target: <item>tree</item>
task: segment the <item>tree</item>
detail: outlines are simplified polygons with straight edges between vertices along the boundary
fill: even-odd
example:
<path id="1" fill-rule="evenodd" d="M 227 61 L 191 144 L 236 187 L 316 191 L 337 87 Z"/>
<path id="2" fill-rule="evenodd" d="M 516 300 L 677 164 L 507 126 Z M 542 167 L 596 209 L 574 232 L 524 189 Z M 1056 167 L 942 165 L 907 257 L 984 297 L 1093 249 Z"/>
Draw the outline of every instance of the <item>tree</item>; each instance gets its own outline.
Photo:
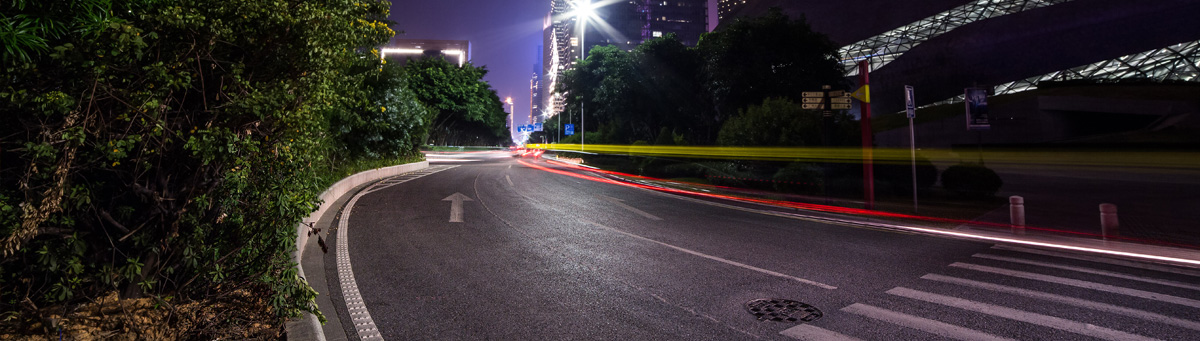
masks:
<path id="1" fill-rule="evenodd" d="M 746 106 L 759 103 L 769 97 L 780 97 L 800 101 L 801 92 L 820 90 L 822 85 L 836 85 L 843 82 L 843 71 L 838 60 L 837 46 L 824 35 L 813 31 L 804 19 L 791 20 L 775 7 L 762 17 L 754 18 L 738 18 L 724 29 L 705 34 L 697 45 L 705 61 L 706 86 L 714 101 L 719 123 Z"/>
<path id="2" fill-rule="evenodd" d="M 364 92 L 360 104 L 335 111 L 330 118 L 330 128 L 337 143 L 331 154 L 331 158 L 358 159 L 372 159 L 411 156 L 419 153 L 418 147 L 423 145 L 428 136 L 428 131 L 435 113 L 419 101 L 409 85 L 402 66 L 394 63 L 389 64 L 385 63 L 377 72 L 368 72 L 361 85 Z"/>
<path id="3" fill-rule="evenodd" d="M 650 129 L 655 130 L 669 129 L 672 136 L 655 136 L 655 140 L 674 139 L 674 134 L 682 135 L 684 140 L 707 144 L 715 140 L 717 126 L 713 116 L 711 97 L 706 95 L 704 85 L 703 60 L 698 50 L 685 46 L 674 33 L 650 40 L 638 46 L 634 52 L 639 73 L 645 78 L 640 89 L 640 97 L 645 105 L 642 117 L 647 118 Z"/>
<path id="4" fill-rule="evenodd" d="M 715 132 L 711 125 L 700 76 L 701 59 L 695 50 L 684 45 L 672 34 L 640 44 L 633 52 L 627 52 L 612 46 L 601 46 L 591 49 L 587 58 L 565 73 L 556 91 L 567 94 L 566 111 L 579 112 L 582 106 L 586 119 L 596 131 L 602 132 L 598 139 L 613 143 L 631 143 L 638 140 L 657 140 L 663 127 L 694 141 L 710 141 Z"/>
<path id="5" fill-rule="evenodd" d="M 430 131 L 429 142 L 441 145 L 486 144 L 497 144 L 501 137 L 507 136 L 505 129 L 506 113 L 498 95 L 483 78 L 488 72 L 485 67 L 476 67 L 468 62 L 461 67 L 440 57 L 428 57 L 409 61 L 404 68 L 405 74 L 411 87 L 419 100 L 434 111 Z"/>
<path id="6" fill-rule="evenodd" d="M 391 138 L 401 129 L 379 124 L 395 117 L 368 115 L 362 109 L 369 103 L 391 103 L 401 116 L 422 115 L 402 91 L 361 85 L 379 81 L 379 55 L 373 50 L 394 35 L 386 20 L 388 2 L 340 0 L 269 2 L 247 0 L 97 1 L 17 1 L 4 7 L 4 21 L 25 22 L 0 33 L 0 42 L 25 41 L 18 47 L 1 51 L 0 113 L 9 123 L 0 127 L 0 310 L 16 311 L 16 301 L 43 305 L 83 300 L 116 290 L 126 297 L 170 295 L 179 298 L 203 298 L 236 288 L 266 288 L 275 313 L 293 317 L 303 310 L 315 312 L 314 293 L 295 273 L 291 259 L 298 221 L 315 209 L 322 184 L 315 169 L 329 160 L 330 146 L 341 140 L 347 148 L 376 153 L 401 146 L 342 138 L 329 129 L 334 121 L 350 122 L 348 130 Z"/>
<path id="7" fill-rule="evenodd" d="M 801 106 L 785 98 L 768 98 L 759 105 L 752 105 L 744 110 L 740 110 L 738 115 L 730 119 L 723 125 L 718 138 L 718 144 L 726 146 L 815 146 L 821 144 L 821 112 L 813 110 L 802 110 Z"/>

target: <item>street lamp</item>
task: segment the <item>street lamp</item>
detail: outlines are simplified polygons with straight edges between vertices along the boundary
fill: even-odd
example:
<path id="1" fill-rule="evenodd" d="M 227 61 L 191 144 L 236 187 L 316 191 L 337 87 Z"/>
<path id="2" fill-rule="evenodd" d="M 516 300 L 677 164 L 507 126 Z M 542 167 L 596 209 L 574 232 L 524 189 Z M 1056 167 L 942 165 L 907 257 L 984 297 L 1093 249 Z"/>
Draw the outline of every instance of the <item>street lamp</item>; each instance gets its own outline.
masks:
<path id="1" fill-rule="evenodd" d="M 576 0 L 574 3 L 576 7 L 575 14 L 578 18 L 579 30 L 580 61 L 581 65 L 586 58 L 587 47 L 585 37 L 587 20 L 595 15 L 595 8 L 590 0 Z M 584 105 L 585 100 L 581 95 L 581 122 L 580 126 L 581 152 L 585 147 L 585 139 L 586 133 Z"/>
<path id="2" fill-rule="evenodd" d="M 510 105 L 509 125 L 510 129 L 510 136 L 513 136 L 512 129 L 516 127 L 515 125 L 515 106 L 513 101 L 511 97 L 507 97 L 505 101 L 506 104 Z"/>

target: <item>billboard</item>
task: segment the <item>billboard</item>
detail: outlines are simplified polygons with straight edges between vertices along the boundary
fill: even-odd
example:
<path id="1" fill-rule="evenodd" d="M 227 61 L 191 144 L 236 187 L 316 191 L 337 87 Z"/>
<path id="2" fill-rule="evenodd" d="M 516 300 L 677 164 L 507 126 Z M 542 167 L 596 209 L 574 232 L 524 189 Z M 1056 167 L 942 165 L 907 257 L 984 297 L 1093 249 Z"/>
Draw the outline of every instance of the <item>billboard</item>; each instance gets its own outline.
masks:
<path id="1" fill-rule="evenodd" d="M 965 91 L 965 97 L 967 128 L 969 130 L 986 130 L 990 129 L 990 124 L 987 105 L 987 93 L 988 89 L 982 88 L 967 88 Z"/>

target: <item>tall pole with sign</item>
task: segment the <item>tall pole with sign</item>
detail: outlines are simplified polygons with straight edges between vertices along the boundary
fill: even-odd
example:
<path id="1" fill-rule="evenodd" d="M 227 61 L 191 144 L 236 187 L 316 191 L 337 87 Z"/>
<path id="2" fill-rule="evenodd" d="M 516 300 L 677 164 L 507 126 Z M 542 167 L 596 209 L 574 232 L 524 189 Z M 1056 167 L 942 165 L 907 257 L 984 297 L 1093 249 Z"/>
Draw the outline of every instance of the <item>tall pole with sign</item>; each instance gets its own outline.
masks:
<path id="1" fill-rule="evenodd" d="M 917 173 L 916 169 L 915 148 L 915 131 L 914 127 L 915 109 L 915 98 L 913 86 L 905 85 L 906 115 L 909 121 L 910 135 L 910 146 L 912 171 L 913 197 L 914 213 L 918 213 Z"/>
<path id="2" fill-rule="evenodd" d="M 859 62 L 859 82 L 860 88 L 854 93 L 854 97 L 860 100 L 861 117 L 860 119 L 862 134 L 863 162 L 863 176 L 864 204 L 866 209 L 874 209 L 873 156 L 873 143 L 871 123 L 871 113 L 869 83 L 869 60 L 864 60 Z"/>

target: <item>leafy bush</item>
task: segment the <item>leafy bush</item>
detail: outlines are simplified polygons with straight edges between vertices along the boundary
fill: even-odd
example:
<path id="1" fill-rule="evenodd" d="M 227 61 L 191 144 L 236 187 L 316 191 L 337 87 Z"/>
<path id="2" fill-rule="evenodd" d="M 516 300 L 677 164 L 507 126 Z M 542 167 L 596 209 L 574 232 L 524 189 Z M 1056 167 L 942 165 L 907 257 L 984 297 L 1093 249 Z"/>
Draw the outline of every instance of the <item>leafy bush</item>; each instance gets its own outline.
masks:
<path id="1" fill-rule="evenodd" d="M 824 185 L 824 176 L 822 168 L 818 165 L 812 163 L 800 162 L 794 162 L 779 170 L 772 178 L 775 190 L 786 193 L 809 194 L 822 194 L 822 189 Z"/>
<path id="2" fill-rule="evenodd" d="M 986 198 L 993 197 L 998 190 L 1002 187 L 1003 183 L 1002 179 L 992 170 L 981 164 L 975 163 L 961 163 L 947 168 L 941 175 L 942 186 L 946 189 L 956 193 L 965 197 L 976 198 Z"/>
<path id="3" fill-rule="evenodd" d="M 5 7 L 6 14 L 31 19 L 49 29 L 28 29 L 34 48 L 0 51 L 0 114 L 7 122 L 0 130 L 0 311 L 17 311 L 17 303 L 27 300 L 39 306 L 86 301 L 105 292 L 119 291 L 126 298 L 147 295 L 202 299 L 244 285 L 267 285 L 273 292 L 269 302 L 282 318 L 316 310 L 313 291 L 296 274 L 292 259 L 297 221 L 313 211 L 329 175 L 368 161 L 416 156 L 415 142 L 423 140 L 429 115 L 395 76 L 398 71 L 381 65 L 373 49 L 395 34 L 386 24 L 387 2 L 339 0 L 299 0 L 282 3 L 245 0 L 120 1 L 80 0 L 71 5 L 19 0 L 20 6 Z"/>

